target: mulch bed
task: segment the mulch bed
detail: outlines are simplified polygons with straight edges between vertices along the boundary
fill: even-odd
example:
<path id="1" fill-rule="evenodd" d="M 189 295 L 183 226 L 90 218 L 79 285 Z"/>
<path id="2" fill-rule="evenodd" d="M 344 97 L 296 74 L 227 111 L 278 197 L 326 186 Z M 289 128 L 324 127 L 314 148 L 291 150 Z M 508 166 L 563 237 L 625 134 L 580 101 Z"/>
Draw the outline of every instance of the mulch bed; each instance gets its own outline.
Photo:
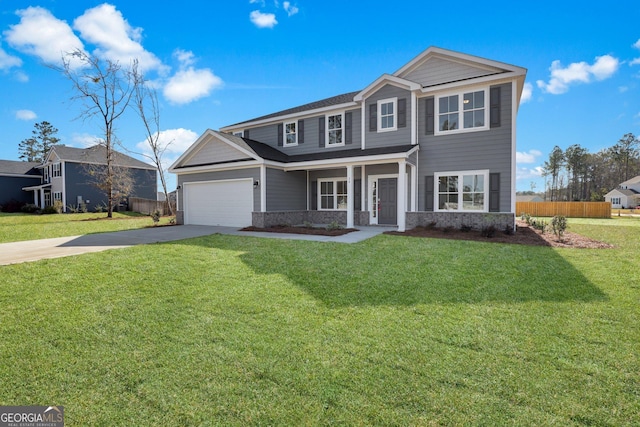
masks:
<path id="1" fill-rule="evenodd" d="M 481 232 L 476 230 L 464 231 L 457 229 L 449 229 L 434 227 L 419 227 L 403 232 L 391 231 L 385 232 L 385 234 L 446 239 L 479 241 L 484 242 L 505 243 L 538 246 L 546 246 L 566 248 L 582 248 L 597 249 L 614 248 L 610 244 L 594 240 L 578 234 L 570 232 L 565 232 L 562 241 L 558 241 L 557 237 L 552 233 L 543 233 L 531 227 L 524 222 L 525 221 L 516 221 L 517 227 L 517 231 L 512 234 L 507 234 L 502 231 L 498 231 L 491 237 L 486 237 L 482 236 Z"/>
<path id="2" fill-rule="evenodd" d="M 314 235 L 333 236 L 339 236 L 358 230 L 353 228 L 348 228 L 327 230 L 327 228 L 294 226 L 287 226 L 281 225 L 279 226 L 274 226 L 265 228 L 261 228 L 252 226 L 242 228 L 241 231 L 268 232 L 281 233 Z"/>

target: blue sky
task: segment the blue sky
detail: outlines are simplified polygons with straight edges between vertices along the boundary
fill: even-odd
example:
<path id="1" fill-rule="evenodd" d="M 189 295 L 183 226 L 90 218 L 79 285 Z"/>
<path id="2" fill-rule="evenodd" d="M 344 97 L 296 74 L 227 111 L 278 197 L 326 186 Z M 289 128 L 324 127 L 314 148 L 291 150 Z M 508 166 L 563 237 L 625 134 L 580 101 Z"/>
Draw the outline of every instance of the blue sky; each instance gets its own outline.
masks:
<path id="1" fill-rule="evenodd" d="M 364 88 L 384 73 L 392 73 L 430 46 L 436 46 L 528 68 L 526 91 L 518 115 L 518 190 L 543 189 L 538 170 L 555 144 L 565 148 L 576 142 L 594 153 L 615 143 L 626 133 L 640 134 L 640 2 L 623 0 L 614 2 L 534 2 L 492 1 L 489 8 L 478 2 L 372 1 L 362 2 L 294 0 L 176 1 L 43 1 L 0 0 L 0 159 L 18 159 L 18 142 L 31 136 L 34 123 L 46 120 L 58 128 L 62 144 L 79 147 L 92 144 L 100 134 L 99 123 L 77 120 L 82 105 L 69 101 L 73 94 L 70 82 L 43 64 L 59 62 L 60 53 L 77 47 L 98 56 L 127 63 L 132 56 L 138 58 L 145 74 L 156 83 L 160 94 L 162 139 L 171 142 L 165 159 L 169 163 L 177 158 L 202 132 L 320 99 Z M 133 114 L 118 125 L 118 135 L 128 149 L 136 151 L 146 135 Z"/>

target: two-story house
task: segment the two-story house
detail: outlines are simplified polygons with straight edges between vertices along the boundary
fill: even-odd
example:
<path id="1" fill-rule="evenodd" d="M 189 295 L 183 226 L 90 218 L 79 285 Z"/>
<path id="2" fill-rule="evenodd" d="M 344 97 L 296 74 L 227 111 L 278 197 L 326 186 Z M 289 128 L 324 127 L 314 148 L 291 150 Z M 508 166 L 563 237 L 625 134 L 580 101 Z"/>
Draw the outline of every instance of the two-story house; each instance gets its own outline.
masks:
<path id="1" fill-rule="evenodd" d="M 611 202 L 612 208 L 616 209 L 633 208 L 640 205 L 640 176 L 637 176 L 619 184 L 618 188 L 614 189 L 605 195 L 605 201 Z"/>
<path id="2" fill-rule="evenodd" d="M 106 206 L 108 198 L 104 191 L 98 188 L 96 180 L 100 178 L 91 174 L 106 166 L 106 149 L 100 145 L 87 148 L 78 148 L 56 145 L 51 148 L 43 163 L 36 167 L 42 171 L 42 183 L 21 188 L 23 191 L 32 192 L 32 202 L 42 208 L 59 202 L 65 212 L 71 208 L 85 208 L 91 212 L 99 205 Z M 121 168 L 127 170 L 132 182 L 130 196 L 152 199 L 156 200 L 157 186 L 157 172 L 155 167 L 119 152 L 115 152 L 113 163 Z"/>
<path id="3" fill-rule="evenodd" d="M 326 224 L 336 221 L 348 227 L 360 225 L 394 225 L 400 230 L 436 222 L 438 226 L 468 226 L 480 228 L 487 224 L 499 227 L 513 226 L 515 219 L 515 184 L 516 118 L 526 73 L 524 68 L 432 46 L 392 74 L 384 74 L 363 89 L 223 127 L 220 131 L 208 130 L 169 168 L 178 178 L 178 219 L 179 223 L 263 227 L 284 223 L 299 224 L 306 222 Z"/>

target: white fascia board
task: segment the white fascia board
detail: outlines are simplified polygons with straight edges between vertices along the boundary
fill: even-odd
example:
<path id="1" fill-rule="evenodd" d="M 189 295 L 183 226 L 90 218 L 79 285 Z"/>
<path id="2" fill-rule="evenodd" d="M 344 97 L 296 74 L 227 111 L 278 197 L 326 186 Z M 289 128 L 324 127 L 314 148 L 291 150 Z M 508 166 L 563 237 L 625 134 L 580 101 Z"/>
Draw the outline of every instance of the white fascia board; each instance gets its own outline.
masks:
<path id="1" fill-rule="evenodd" d="M 208 137 L 214 138 L 231 146 L 246 155 L 256 160 L 261 160 L 254 152 L 244 149 L 223 136 L 220 132 L 218 132 L 208 129 L 169 167 L 168 171 L 172 173 L 176 173 L 175 171 L 179 164 L 191 158 L 192 154 L 196 154 L 201 145 L 205 143 Z"/>
<path id="2" fill-rule="evenodd" d="M 502 74 L 481 77 L 468 80 L 437 85 L 435 86 L 430 86 L 422 88 L 420 92 L 424 95 L 448 91 L 453 89 L 458 90 L 465 87 L 471 87 L 480 85 L 493 84 L 508 83 L 519 77 L 523 78 L 522 76 L 512 73 L 506 73 Z"/>
<path id="3" fill-rule="evenodd" d="M 401 78 L 388 74 L 384 74 L 381 76 L 372 83 L 365 88 L 354 97 L 355 102 L 360 102 L 364 100 L 369 94 L 376 91 L 385 85 L 388 84 L 405 89 L 412 91 L 421 89 L 421 85 L 417 83 Z"/>
<path id="4" fill-rule="evenodd" d="M 341 167 L 349 165 L 355 165 L 353 166 L 363 165 L 380 164 L 407 159 L 412 154 L 420 148 L 417 146 L 405 153 L 395 153 L 378 155 L 349 157 L 334 159 L 329 159 L 312 161 L 278 164 L 283 170 L 288 171 L 304 169 L 324 169 L 328 167 Z"/>
<path id="5" fill-rule="evenodd" d="M 0 173 L 0 176 L 7 177 L 27 178 L 41 179 L 43 177 L 40 175 L 36 175 L 18 174 L 4 173 Z"/>
<path id="6" fill-rule="evenodd" d="M 254 168 L 259 167 L 266 163 L 262 161 L 249 161 L 241 165 L 237 163 L 225 163 L 217 165 L 206 165 L 183 168 L 171 171 L 173 173 L 177 175 L 184 175 L 205 172 L 216 172 L 230 170 L 236 170 Z"/>
<path id="7" fill-rule="evenodd" d="M 229 126 L 220 128 L 220 132 L 228 132 L 240 129 L 249 130 L 254 127 L 266 124 L 283 122 L 288 120 L 290 121 L 294 119 L 302 119 L 317 116 L 332 111 L 338 111 L 353 108 L 358 106 L 358 102 L 349 102 L 347 103 L 343 103 L 311 110 L 307 110 L 280 116 L 276 116 L 266 119 L 254 121 L 243 122 L 237 125 Z"/>
<path id="8" fill-rule="evenodd" d="M 63 160 L 65 161 L 61 161 L 61 163 L 69 163 L 85 165 L 99 165 L 106 166 L 106 163 L 90 162 L 86 161 L 74 160 Z M 134 166 L 115 164 L 115 166 L 131 169 L 152 170 L 156 170 L 156 166 L 149 165 L 146 167 L 138 166 Z"/>

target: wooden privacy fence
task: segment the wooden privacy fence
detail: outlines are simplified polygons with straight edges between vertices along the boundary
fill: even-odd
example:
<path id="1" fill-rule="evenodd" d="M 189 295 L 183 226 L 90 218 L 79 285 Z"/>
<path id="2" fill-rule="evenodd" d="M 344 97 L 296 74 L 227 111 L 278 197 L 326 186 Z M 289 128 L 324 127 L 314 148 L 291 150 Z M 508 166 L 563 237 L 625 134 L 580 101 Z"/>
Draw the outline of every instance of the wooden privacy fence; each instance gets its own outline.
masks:
<path id="1" fill-rule="evenodd" d="M 163 215 L 170 215 L 169 205 L 167 201 L 158 201 L 149 199 L 130 197 L 129 200 L 129 211 L 137 212 L 149 215 L 158 209 Z M 175 212 L 175 202 L 171 202 L 173 206 Z"/>
<path id="2" fill-rule="evenodd" d="M 516 215 L 520 216 L 523 212 L 533 216 L 548 217 L 552 217 L 556 215 L 562 215 L 567 217 L 582 218 L 611 218 L 611 202 L 516 202 Z"/>

